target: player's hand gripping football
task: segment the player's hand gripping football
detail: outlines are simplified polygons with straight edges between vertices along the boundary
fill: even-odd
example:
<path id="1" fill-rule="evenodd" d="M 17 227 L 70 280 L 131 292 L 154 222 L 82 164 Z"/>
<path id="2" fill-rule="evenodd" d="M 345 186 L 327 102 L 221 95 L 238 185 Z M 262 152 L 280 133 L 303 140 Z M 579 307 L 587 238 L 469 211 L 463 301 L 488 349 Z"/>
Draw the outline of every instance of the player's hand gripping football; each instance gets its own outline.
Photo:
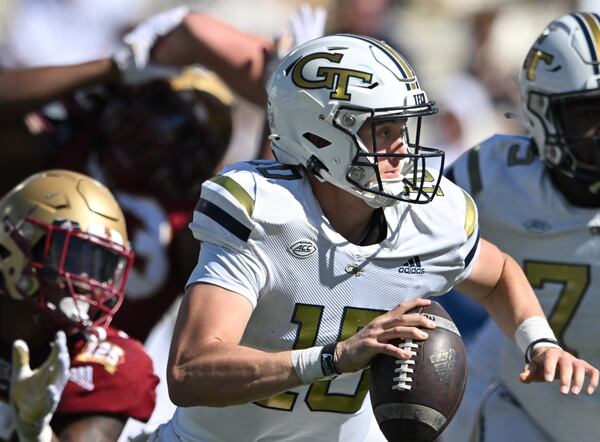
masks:
<path id="1" fill-rule="evenodd" d="M 532 360 L 526 364 L 519 376 L 520 381 L 524 383 L 539 382 L 551 382 L 557 378 L 560 382 L 560 389 L 561 393 L 566 395 L 570 392 L 576 395 L 580 393 L 584 385 L 586 376 L 589 380 L 587 391 L 588 394 L 593 394 L 598 385 L 599 379 L 599 371 L 594 367 L 584 360 L 577 358 L 568 352 L 556 347 L 539 347 L 533 351 Z"/>
<path id="2" fill-rule="evenodd" d="M 431 304 L 431 300 L 420 298 L 412 300 L 403 302 L 388 312 L 378 317 L 373 320 L 352 337 L 337 344 L 334 359 L 336 370 L 342 373 L 347 372 L 353 372 L 368 367 L 373 357 L 380 353 L 399 359 L 410 359 L 412 355 L 409 351 L 392 344 L 391 340 L 408 338 L 422 341 L 428 338 L 428 334 L 418 328 L 435 329 L 435 323 L 423 315 L 416 313 L 406 313 L 415 308 Z"/>
<path id="3" fill-rule="evenodd" d="M 18 436 L 20 441 L 48 442 L 52 440 L 52 431 L 49 424 L 53 414 L 60 400 L 64 388 L 69 378 L 70 361 L 64 332 L 60 331 L 56 334 L 50 354 L 46 360 L 39 368 L 31 370 L 29 360 L 29 350 L 27 344 L 21 340 L 16 340 L 13 345 L 12 360 L 12 370 L 9 396 Z"/>

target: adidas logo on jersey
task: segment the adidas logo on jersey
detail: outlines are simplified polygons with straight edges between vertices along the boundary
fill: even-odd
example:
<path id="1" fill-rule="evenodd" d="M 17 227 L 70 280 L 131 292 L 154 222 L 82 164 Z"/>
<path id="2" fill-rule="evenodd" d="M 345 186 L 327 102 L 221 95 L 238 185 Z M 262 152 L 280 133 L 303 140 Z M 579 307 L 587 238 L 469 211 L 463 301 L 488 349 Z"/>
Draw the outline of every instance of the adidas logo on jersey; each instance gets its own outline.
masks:
<path id="1" fill-rule="evenodd" d="M 412 274 L 423 274 L 425 271 L 421 264 L 420 257 L 416 256 L 411 258 L 398 269 L 399 273 Z"/>

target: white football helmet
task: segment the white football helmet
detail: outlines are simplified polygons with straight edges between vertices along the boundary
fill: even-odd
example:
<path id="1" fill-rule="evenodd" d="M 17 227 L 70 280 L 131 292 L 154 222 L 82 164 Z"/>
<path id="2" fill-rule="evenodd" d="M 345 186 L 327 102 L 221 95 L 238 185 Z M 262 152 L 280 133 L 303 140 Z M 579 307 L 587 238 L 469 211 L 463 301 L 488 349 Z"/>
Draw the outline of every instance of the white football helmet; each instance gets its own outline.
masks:
<path id="1" fill-rule="evenodd" d="M 421 88 L 412 68 L 401 55 L 385 43 L 369 37 L 346 34 L 338 34 L 315 39 L 301 45 L 284 57 L 267 84 L 268 102 L 268 113 L 273 151 L 279 162 L 294 165 L 302 165 L 316 176 L 360 197 L 373 207 L 389 206 L 398 202 L 428 203 L 437 193 L 441 173 L 431 175 L 425 171 L 426 158 L 439 157 L 440 173 L 443 166 L 443 154 L 441 150 L 419 146 L 421 117 L 437 112 Z M 375 142 L 375 123 L 392 120 L 407 121 L 403 133 L 408 153 L 379 152 Z M 392 179 L 382 178 L 377 161 L 391 160 L 401 164 L 398 175 Z M 366 143 L 356 134 L 367 121 L 371 124 L 372 143 Z M 414 134 L 414 138 L 409 137 L 409 128 Z"/>
<path id="2" fill-rule="evenodd" d="M 593 192 L 600 192 L 600 20 L 597 13 L 571 13 L 551 22 L 538 38 L 529 51 L 520 73 L 519 84 L 522 104 L 530 132 L 535 140 L 540 156 L 547 165 L 576 180 L 588 184 Z"/>

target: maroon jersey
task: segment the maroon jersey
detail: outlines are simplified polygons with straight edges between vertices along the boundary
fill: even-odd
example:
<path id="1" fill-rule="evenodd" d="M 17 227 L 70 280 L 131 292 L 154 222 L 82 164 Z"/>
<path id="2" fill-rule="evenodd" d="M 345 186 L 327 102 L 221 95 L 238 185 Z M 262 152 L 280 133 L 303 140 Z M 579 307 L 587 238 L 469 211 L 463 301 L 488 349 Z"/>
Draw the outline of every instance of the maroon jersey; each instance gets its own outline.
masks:
<path id="1" fill-rule="evenodd" d="M 123 332 L 109 326 L 89 335 L 77 335 L 68 337 L 67 341 L 70 357 L 70 368 L 69 379 L 61 396 L 61 400 L 53 417 L 57 419 L 66 418 L 72 415 L 112 414 L 144 421 L 149 419 L 155 406 L 156 398 L 155 390 L 159 380 L 153 371 L 152 361 L 138 341 L 131 338 Z M 8 403 L 8 391 L 10 382 L 11 362 L 11 347 L 5 345 L 0 347 L 0 439 L 9 439 L 13 429 Z M 31 358 L 32 368 L 42 364 L 49 353 L 49 346 L 43 351 L 32 351 Z"/>
<path id="2" fill-rule="evenodd" d="M 115 190 L 114 194 L 124 212 L 129 236 L 135 255 L 134 263 L 128 277 L 124 301 L 114 318 L 112 324 L 140 340 L 145 341 L 152 328 L 169 308 L 178 295 L 183 293 L 186 281 L 197 261 L 198 253 L 198 242 L 194 240 L 187 226 L 191 218 L 192 204 L 184 209 L 153 198 L 128 194 Z"/>
<path id="3" fill-rule="evenodd" d="M 55 415 L 108 413 L 130 417 L 143 421 L 148 421 L 155 406 L 156 398 L 155 389 L 158 383 L 158 377 L 154 374 L 152 362 L 140 343 L 123 332 L 108 326 L 105 339 L 96 339 L 80 335 L 67 341 L 71 358 L 70 378 L 64 390 Z"/>

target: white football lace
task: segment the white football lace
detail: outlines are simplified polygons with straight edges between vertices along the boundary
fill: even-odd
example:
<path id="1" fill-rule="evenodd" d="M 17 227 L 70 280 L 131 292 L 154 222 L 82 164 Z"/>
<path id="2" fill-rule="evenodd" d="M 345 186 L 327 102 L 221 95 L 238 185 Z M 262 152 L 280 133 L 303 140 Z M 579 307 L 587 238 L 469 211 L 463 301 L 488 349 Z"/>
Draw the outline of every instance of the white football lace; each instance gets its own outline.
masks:
<path id="1" fill-rule="evenodd" d="M 414 357 L 418 354 L 414 349 L 418 348 L 418 344 L 413 343 L 412 339 L 406 339 L 398 346 L 405 350 L 410 350 L 412 359 L 404 360 L 399 359 L 394 362 L 399 366 L 393 371 L 399 375 L 393 378 L 394 383 L 392 387 L 393 390 L 401 390 L 399 391 L 411 390 L 412 377 L 410 376 L 414 371 L 412 367 L 415 363 Z"/>

